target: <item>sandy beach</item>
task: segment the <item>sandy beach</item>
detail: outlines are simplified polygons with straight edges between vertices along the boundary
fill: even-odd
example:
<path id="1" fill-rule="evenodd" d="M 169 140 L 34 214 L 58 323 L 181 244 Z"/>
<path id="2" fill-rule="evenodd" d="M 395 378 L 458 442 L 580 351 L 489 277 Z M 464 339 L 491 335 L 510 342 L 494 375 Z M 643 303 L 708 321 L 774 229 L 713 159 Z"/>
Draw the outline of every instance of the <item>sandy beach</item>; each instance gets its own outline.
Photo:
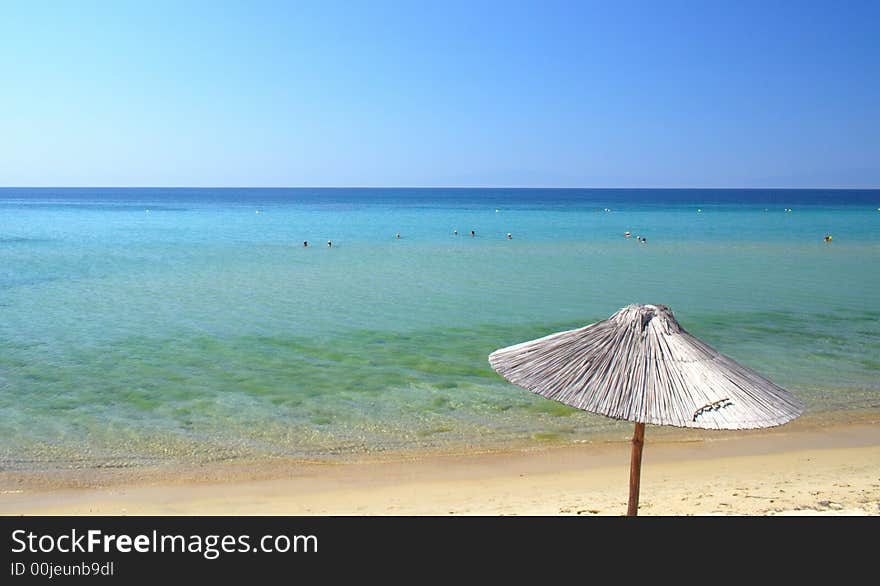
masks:
<path id="1" fill-rule="evenodd" d="M 110 472 L 90 473 L 87 481 L 70 476 L 59 485 L 59 477 L 0 474 L 0 514 L 9 515 L 607 515 L 622 515 L 626 505 L 629 446 L 624 440 L 579 445 L 472 454 L 401 456 L 341 463 L 319 463 L 278 461 L 205 466 L 174 474 L 166 470 L 141 471 L 136 475 Z M 653 442 L 649 430 L 643 464 L 641 515 L 880 515 L 880 417 L 861 415 L 856 422 L 816 426 L 806 422 L 758 432 L 707 434 L 702 433 L 656 434 Z"/>

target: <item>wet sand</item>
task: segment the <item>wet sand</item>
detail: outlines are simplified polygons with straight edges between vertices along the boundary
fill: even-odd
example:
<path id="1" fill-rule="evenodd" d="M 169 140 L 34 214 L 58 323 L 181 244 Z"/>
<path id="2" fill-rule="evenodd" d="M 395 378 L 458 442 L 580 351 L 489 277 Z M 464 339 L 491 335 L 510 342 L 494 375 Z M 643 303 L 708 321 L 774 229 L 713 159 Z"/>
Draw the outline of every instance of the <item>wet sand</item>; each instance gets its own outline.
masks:
<path id="1" fill-rule="evenodd" d="M 274 461 L 225 463 L 182 469 L 131 472 L 95 471 L 74 475 L 0 474 L 0 515 L 434 515 L 619 515 L 625 513 L 630 446 L 624 441 L 605 441 L 588 444 L 466 454 L 395 455 L 367 460 L 338 462 Z M 649 427 L 643 461 L 640 515 L 880 515 L 880 417 L 862 414 L 856 422 L 819 426 L 795 424 L 756 432 L 653 434 Z"/>

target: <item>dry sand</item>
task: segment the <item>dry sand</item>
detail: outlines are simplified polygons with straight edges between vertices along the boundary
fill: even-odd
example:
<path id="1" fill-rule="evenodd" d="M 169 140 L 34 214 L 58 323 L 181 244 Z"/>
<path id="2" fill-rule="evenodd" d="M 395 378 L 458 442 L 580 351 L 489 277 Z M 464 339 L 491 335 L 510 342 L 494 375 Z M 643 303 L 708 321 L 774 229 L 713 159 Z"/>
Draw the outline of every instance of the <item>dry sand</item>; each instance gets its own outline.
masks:
<path id="1" fill-rule="evenodd" d="M 629 444 L 619 441 L 581 445 L 466 455 L 426 455 L 344 463 L 272 462 L 213 465 L 184 471 L 159 470 L 137 477 L 90 474 L 89 487 L 60 488 L 59 480 L 0 473 L 0 514 L 188 515 L 619 515 L 625 511 L 629 470 Z M 641 515 L 880 515 L 880 427 L 875 419 L 859 423 L 819 427 L 791 426 L 757 432 L 652 437 L 649 428 L 643 463 Z"/>

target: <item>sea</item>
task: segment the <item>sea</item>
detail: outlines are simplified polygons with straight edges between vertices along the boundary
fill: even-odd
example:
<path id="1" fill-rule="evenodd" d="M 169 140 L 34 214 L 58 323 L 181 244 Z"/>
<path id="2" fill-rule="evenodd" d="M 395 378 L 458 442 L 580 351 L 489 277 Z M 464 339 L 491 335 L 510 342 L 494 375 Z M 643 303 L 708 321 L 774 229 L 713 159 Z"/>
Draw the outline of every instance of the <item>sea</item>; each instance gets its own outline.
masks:
<path id="1" fill-rule="evenodd" d="M 114 468 L 284 457 L 318 459 L 442 450 L 473 450 L 586 442 L 630 426 L 543 399 L 504 381 L 490 368 L 486 358 L 494 349 L 602 320 L 629 303 L 667 304 L 685 329 L 804 399 L 808 417 L 843 416 L 880 408 L 880 190 L 546 189 L 364 189 L 2 188 L 0 202 L 0 471 Z"/>

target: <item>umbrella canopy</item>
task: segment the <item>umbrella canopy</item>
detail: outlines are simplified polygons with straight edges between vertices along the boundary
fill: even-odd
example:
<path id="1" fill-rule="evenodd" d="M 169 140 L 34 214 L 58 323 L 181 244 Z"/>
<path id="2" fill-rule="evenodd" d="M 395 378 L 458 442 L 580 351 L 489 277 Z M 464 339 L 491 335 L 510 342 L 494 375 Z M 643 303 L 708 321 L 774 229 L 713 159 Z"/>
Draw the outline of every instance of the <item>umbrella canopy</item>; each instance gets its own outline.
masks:
<path id="1" fill-rule="evenodd" d="M 659 305 L 631 305 L 623 308 L 607 319 L 582 328 L 558 333 L 498 350 L 489 355 L 489 362 L 498 373 L 511 382 L 530 391 L 573 407 L 614 418 L 642 423 L 712 429 L 750 429 L 781 425 L 797 417 L 803 411 L 803 403 L 785 390 L 748 368 L 721 354 L 683 329 L 667 306 Z"/>
<path id="2" fill-rule="evenodd" d="M 749 429 L 777 426 L 796 418 L 803 410 L 803 403 L 785 390 L 748 368 L 721 354 L 683 329 L 666 305 L 639 305 L 626 306 L 607 319 L 582 328 L 558 333 L 498 350 L 489 355 L 489 362 L 497 372 L 512 383 L 545 397 L 584 410 L 635 423 L 630 472 L 630 490 L 627 514 L 636 516 L 638 509 L 641 463 L 646 423 L 708 429 Z"/>

